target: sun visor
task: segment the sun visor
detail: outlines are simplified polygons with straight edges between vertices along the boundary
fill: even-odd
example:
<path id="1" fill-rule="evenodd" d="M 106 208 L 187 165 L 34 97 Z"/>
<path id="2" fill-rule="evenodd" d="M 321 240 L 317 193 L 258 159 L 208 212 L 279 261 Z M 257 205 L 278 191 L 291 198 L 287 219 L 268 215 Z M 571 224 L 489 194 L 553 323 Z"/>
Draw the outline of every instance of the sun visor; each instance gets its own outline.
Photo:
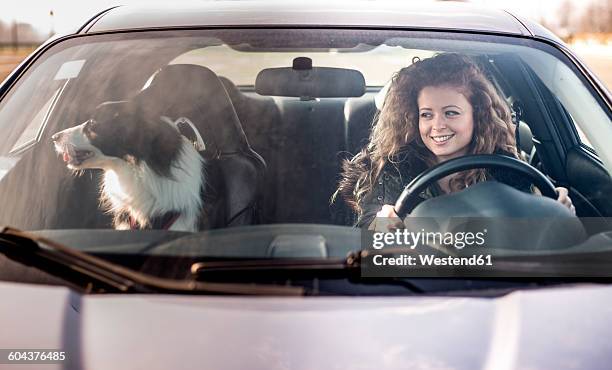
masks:
<path id="1" fill-rule="evenodd" d="M 310 58 L 300 57 L 293 60 L 293 67 L 270 68 L 260 71 L 256 78 L 255 89 L 259 95 L 310 98 L 358 97 L 365 93 L 365 79 L 360 71 L 349 69 L 325 67 L 313 67 Z"/>

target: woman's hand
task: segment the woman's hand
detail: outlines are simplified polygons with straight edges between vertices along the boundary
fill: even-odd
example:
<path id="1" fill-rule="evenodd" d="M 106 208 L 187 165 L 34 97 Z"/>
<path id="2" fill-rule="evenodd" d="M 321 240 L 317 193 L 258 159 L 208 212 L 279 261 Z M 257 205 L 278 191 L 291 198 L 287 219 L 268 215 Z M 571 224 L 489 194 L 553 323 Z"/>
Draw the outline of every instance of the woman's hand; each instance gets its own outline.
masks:
<path id="1" fill-rule="evenodd" d="M 569 209 L 572 214 L 575 215 L 576 213 L 574 205 L 573 206 L 572 201 L 568 194 L 568 189 L 563 187 L 557 187 L 556 190 L 558 194 L 558 196 L 557 201 Z"/>
<path id="2" fill-rule="evenodd" d="M 405 227 L 402 221 L 396 213 L 393 206 L 386 204 L 382 208 L 376 215 L 375 219 L 369 227 L 370 230 L 385 232 L 391 231 L 400 228 Z"/>

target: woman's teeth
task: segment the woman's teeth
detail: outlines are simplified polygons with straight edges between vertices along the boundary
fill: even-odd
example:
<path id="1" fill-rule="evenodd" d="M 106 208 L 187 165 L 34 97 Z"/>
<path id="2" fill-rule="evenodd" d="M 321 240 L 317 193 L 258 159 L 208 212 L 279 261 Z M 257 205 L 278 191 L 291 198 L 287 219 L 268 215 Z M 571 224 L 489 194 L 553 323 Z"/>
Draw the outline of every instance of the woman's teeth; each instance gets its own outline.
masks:
<path id="1" fill-rule="evenodd" d="M 448 140 L 454 136 L 454 134 L 449 134 L 451 135 L 439 136 L 433 136 L 431 137 L 432 139 L 433 140 L 439 143 L 440 143 L 444 142 Z"/>

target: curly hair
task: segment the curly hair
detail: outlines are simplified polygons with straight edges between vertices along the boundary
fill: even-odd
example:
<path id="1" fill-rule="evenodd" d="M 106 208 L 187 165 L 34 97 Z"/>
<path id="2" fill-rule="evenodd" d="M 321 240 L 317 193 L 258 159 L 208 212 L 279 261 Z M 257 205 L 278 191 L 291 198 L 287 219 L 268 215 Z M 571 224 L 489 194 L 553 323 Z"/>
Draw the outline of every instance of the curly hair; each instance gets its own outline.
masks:
<path id="1" fill-rule="evenodd" d="M 424 144 L 419 133 L 419 110 L 417 100 L 420 93 L 425 87 L 451 86 L 461 92 L 472 106 L 473 112 L 474 132 L 467 154 L 491 154 L 498 151 L 509 153 L 518 158 L 515 144 L 514 129 L 509 106 L 475 62 L 466 56 L 454 53 L 444 53 L 415 63 L 400 70 L 393 77 L 381 110 L 375 118 L 368 145 L 350 160 L 344 161 L 342 175 L 337 192 L 356 212 L 361 213 L 360 204 L 365 195 L 369 193 L 387 161 L 394 162 L 404 159 L 413 171 L 419 171 L 434 165 L 437 158 Z M 488 178 L 485 170 L 479 169 L 462 172 L 453 177 L 449 184 L 451 191 L 456 191 Z"/>

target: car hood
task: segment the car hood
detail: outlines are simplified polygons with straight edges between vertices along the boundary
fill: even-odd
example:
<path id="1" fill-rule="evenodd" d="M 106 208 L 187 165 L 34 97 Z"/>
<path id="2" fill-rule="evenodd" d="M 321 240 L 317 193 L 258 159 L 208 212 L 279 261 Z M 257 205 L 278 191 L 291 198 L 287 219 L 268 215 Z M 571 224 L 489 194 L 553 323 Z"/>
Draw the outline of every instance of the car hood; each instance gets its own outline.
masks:
<path id="1" fill-rule="evenodd" d="M 165 295 L 80 295 L 66 288 L 0 282 L 0 328 L 0 348 L 57 349 L 65 351 L 70 362 L 54 368 L 117 369 L 166 369 L 170 368 L 229 369 L 471 369 L 607 369 L 612 358 L 612 287 L 587 285 L 520 291 L 498 298 L 434 297 L 367 298 L 357 297 L 320 297 L 286 298 L 181 296 Z"/>

